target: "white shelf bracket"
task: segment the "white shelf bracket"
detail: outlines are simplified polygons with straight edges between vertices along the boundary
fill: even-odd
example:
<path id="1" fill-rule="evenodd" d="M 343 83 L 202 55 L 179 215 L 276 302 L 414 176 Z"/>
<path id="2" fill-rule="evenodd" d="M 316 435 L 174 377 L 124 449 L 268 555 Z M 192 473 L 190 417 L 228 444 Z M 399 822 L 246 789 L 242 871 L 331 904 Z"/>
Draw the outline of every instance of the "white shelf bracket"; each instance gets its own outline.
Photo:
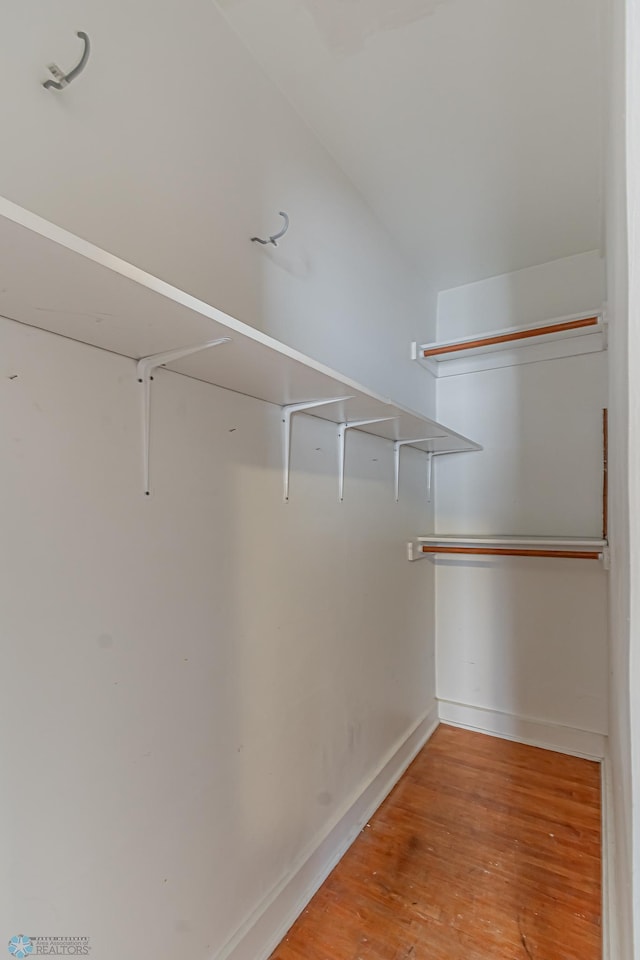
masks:
<path id="1" fill-rule="evenodd" d="M 406 543 L 407 551 L 407 560 L 412 562 L 428 558 L 430 556 L 422 550 L 421 545 L 418 540 L 413 540 Z"/>
<path id="2" fill-rule="evenodd" d="M 367 425 L 384 422 L 396 419 L 398 417 L 380 417 L 382 418 L 368 419 L 339 423 L 337 435 L 338 439 L 339 474 L 338 481 L 338 498 L 341 503 L 344 499 L 345 459 L 346 447 L 346 434 L 349 429 L 357 429 Z"/>
<path id="3" fill-rule="evenodd" d="M 429 452 L 428 456 L 427 473 L 427 502 L 431 503 L 432 499 L 433 483 L 433 457 L 466 452 L 471 452 L 466 448 L 457 448 L 455 449 Z M 470 451 L 474 453 L 479 451 Z"/>
<path id="4" fill-rule="evenodd" d="M 151 385 L 153 370 L 159 367 L 206 349 L 230 342 L 232 338 L 227 337 L 214 340 L 201 345 L 184 348 L 179 348 L 140 359 L 137 364 L 137 378 L 143 389 L 143 455 L 144 491 L 147 497 L 150 493 L 150 470 L 149 466 L 150 446 L 150 427 Z"/>
<path id="5" fill-rule="evenodd" d="M 399 502 L 400 465 L 400 451 L 403 446 L 432 441 L 442 439 L 441 435 L 440 437 L 429 437 L 395 441 L 394 444 L 394 482 L 395 501 Z"/>
<path id="6" fill-rule="evenodd" d="M 601 559 L 603 564 L 603 568 L 606 572 L 610 570 L 610 549 L 608 545 L 603 548 L 601 555 Z"/>
<path id="7" fill-rule="evenodd" d="M 284 501 L 288 503 L 289 497 L 290 475 L 291 445 L 291 422 L 293 415 L 315 408 L 352 399 L 352 396 L 339 396 L 341 397 L 312 401 L 308 401 L 282 406 L 283 454 L 284 496 Z"/>
<path id="8" fill-rule="evenodd" d="M 432 498 L 433 476 L 433 453 L 429 452 L 427 455 L 427 502 L 431 504 Z"/>

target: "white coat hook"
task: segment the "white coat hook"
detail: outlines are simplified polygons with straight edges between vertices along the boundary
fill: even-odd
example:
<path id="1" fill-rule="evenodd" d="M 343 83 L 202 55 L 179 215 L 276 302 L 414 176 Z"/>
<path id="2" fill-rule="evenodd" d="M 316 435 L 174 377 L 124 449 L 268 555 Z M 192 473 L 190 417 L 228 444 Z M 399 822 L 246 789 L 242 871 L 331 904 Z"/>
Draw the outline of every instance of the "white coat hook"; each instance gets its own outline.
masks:
<path id="1" fill-rule="evenodd" d="M 84 42 L 84 49 L 80 60 L 76 66 L 66 74 L 54 63 L 48 64 L 48 69 L 54 78 L 43 82 L 43 87 L 47 89 L 63 90 L 76 77 L 80 74 L 85 67 L 89 57 L 90 49 L 90 43 L 88 35 L 83 31 L 77 31 L 76 36 Z"/>
<path id="2" fill-rule="evenodd" d="M 294 414 L 318 407 L 352 399 L 351 395 L 333 398 L 313 401 L 308 401 L 282 406 L 283 448 L 284 497 L 286 503 L 289 499 L 290 469 L 291 449 L 291 419 Z"/>
<path id="3" fill-rule="evenodd" d="M 403 446 L 412 445 L 442 439 L 441 435 L 436 437 L 430 437 L 406 440 L 394 441 L 394 477 L 395 481 L 394 485 L 395 501 L 399 501 L 400 464 L 400 451 Z"/>
<path id="4" fill-rule="evenodd" d="M 280 231 L 271 236 L 266 240 L 256 237 L 251 237 L 251 242 L 257 242 L 263 245 L 271 244 L 278 247 L 277 241 L 283 237 L 289 228 L 289 216 L 284 212 L 280 210 L 279 214 L 284 220 L 284 225 Z"/>
<path id="5" fill-rule="evenodd" d="M 360 428 L 368 425 L 397 419 L 397 417 L 385 417 L 380 418 L 352 421 L 339 424 L 338 429 L 339 480 L 338 485 L 338 493 L 339 501 L 342 502 L 344 498 L 345 457 L 346 439 L 346 434 L 349 429 Z"/>
<path id="6" fill-rule="evenodd" d="M 176 349 L 140 359 L 137 364 L 137 375 L 138 381 L 143 387 L 143 453 L 144 491 L 147 497 L 150 493 L 150 476 L 149 465 L 150 443 L 150 409 L 152 372 L 156 368 L 209 348 L 230 342 L 231 338 L 221 338 L 196 346 Z"/>

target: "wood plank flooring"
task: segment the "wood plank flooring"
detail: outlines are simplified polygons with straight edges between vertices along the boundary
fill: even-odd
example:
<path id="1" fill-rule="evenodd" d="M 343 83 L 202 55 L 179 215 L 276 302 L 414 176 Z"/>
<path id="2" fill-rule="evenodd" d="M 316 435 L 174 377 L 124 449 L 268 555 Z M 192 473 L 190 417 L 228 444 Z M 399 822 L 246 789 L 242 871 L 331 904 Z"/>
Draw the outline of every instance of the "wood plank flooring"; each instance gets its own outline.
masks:
<path id="1" fill-rule="evenodd" d="M 601 960 L 601 868 L 600 767 L 595 763 L 442 725 L 438 730 L 272 955 L 272 960 Z"/>

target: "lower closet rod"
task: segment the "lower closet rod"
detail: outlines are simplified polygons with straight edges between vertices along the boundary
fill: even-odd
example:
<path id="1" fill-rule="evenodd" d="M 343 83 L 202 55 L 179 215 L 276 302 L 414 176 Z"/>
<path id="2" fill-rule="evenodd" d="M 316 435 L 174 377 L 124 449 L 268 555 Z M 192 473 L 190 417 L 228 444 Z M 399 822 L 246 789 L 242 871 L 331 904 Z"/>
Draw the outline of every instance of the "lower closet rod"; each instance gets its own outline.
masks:
<path id="1" fill-rule="evenodd" d="M 569 558 L 591 560 L 602 560 L 602 552 L 592 551 L 556 550 L 505 548 L 471 547 L 437 546 L 422 545 L 421 549 L 424 554 L 455 554 L 478 555 L 564 558 Z"/>

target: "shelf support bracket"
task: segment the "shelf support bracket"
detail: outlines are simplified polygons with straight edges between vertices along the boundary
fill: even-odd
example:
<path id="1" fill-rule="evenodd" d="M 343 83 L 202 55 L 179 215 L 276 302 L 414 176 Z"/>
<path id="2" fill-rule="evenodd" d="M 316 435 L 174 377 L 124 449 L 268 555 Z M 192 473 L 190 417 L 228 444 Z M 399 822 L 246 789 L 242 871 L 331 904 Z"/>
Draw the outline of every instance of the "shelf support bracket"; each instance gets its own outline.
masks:
<path id="1" fill-rule="evenodd" d="M 352 399 L 352 396 L 340 396 L 340 397 L 311 401 L 307 401 L 286 405 L 281 408 L 282 414 L 283 456 L 284 501 L 288 503 L 289 497 L 291 449 L 291 420 L 295 414 L 319 407 Z"/>
<path id="2" fill-rule="evenodd" d="M 420 543 L 417 540 L 407 541 L 406 548 L 407 546 L 407 560 L 411 562 L 426 559 L 429 555 L 423 551 Z"/>
<path id="3" fill-rule="evenodd" d="M 441 435 L 436 437 L 429 437 L 404 440 L 399 440 L 394 442 L 394 477 L 395 481 L 394 485 L 395 501 L 399 502 L 400 467 L 400 451 L 403 446 L 443 439 Z M 428 457 L 431 457 L 431 452 Z"/>
<path id="4" fill-rule="evenodd" d="M 433 452 L 429 452 L 427 455 L 427 502 L 431 504 L 432 498 L 433 474 Z"/>
<path id="5" fill-rule="evenodd" d="M 433 483 L 433 458 L 436 456 L 441 456 L 451 454 L 467 452 L 479 452 L 477 451 L 471 451 L 467 448 L 460 448 L 451 450 L 433 451 L 428 453 L 427 474 L 427 502 L 431 503 L 432 499 Z"/>
<path id="6" fill-rule="evenodd" d="M 150 440 L 151 383 L 154 369 L 206 349 L 230 342 L 231 338 L 224 337 L 196 346 L 176 349 L 142 358 L 137 362 L 137 378 L 143 389 L 143 454 L 144 488 L 145 495 L 150 496 L 150 472 L 149 468 Z"/>
<path id="7" fill-rule="evenodd" d="M 346 438 L 346 434 L 349 429 L 357 429 L 367 425 L 398 419 L 397 417 L 381 417 L 383 418 L 368 419 L 345 422 L 338 425 L 338 449 L 339 463 L 338 496 L 341 503 L 344 499 L 345 458 Z"/>

